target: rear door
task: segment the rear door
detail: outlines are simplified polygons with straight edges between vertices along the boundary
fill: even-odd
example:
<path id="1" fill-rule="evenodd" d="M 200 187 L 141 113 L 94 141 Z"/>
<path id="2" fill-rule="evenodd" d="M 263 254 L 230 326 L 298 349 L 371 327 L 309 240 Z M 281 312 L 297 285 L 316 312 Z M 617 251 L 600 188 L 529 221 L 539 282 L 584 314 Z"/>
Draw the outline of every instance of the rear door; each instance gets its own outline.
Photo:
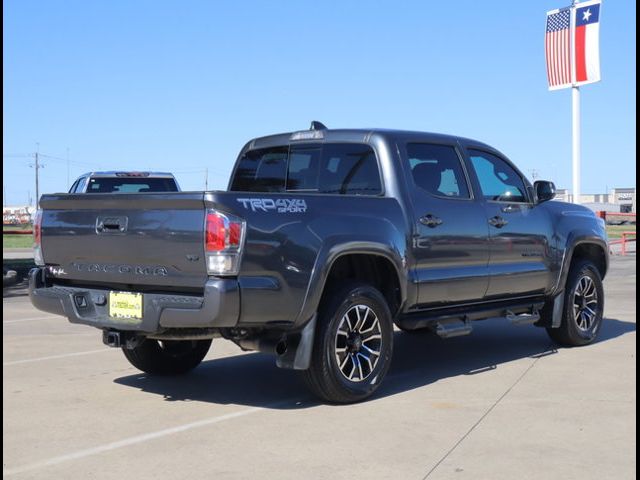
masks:
<path id="1" fill-rule="evenodd" d="M 478 184 L 478 189 L 483 197 L 486 219 L 490 233 L 489 275 L 490 275 L 487 297 L 502 297 L 510 295 L 536 294 L 541 293 L 551 287 L 554 278 L 551 273 L 553 252 L 552 248 L 553 230 L 550 217 L 546 209 L 537 207 L 533 202 L 532 192 L 522 174 L 498 153 L 478 148 L 468 148 L 467 152 L 469 159 L 470 169 Z"/>
<path id="2" fill-rule="evenodd" d="M 487 269 L 488 259 L 488 228 L 483 205 L 473 195 L 457 145 L 416 142 L 410 142 L 404 145 L 404 166 L 412 203 L 414 232 L 412 243 L 416 280 L 419 284 L 419 304 L 426 305 L 459 303 L 483 299 L 488 283 Z"/>

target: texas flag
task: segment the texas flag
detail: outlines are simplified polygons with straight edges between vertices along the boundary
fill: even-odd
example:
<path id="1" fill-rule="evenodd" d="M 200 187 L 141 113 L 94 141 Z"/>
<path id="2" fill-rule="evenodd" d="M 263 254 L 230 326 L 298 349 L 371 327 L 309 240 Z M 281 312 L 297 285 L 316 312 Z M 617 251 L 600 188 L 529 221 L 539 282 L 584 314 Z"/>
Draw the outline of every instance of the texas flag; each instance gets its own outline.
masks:
<path id="1" fill-rule="evenodd" d="M 590 1 L 576 4 L 574 21 L 575 29 L 573 47 L 573 81 L 574 85 L 581 85 L 600 81 L 599 40 L 599 35 L 600 1 Z"/>

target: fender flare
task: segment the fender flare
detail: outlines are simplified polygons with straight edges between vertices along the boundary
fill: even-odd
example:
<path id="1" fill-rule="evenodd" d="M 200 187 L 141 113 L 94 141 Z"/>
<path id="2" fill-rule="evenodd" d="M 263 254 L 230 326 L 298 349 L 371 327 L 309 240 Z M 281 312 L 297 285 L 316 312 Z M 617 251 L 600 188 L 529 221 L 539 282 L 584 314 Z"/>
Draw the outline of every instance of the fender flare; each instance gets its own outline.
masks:
<path id="1" fill-rule="evenodd" d="M 314 265 L 301 310 L 295 321 L 296 326 L 303 326 L 316 312 L 326 285 L 327 278 L 334 264 L 340 257 L 353 254 L 362 254 L 382 257 L 390 262 L 394 267 L 400 286 L 400 305 L 403 305 L 407 297 L 407 285 L 401 278 L 408 278 L 408 272 L 406 268 L 406 262 L 400 252 L 392 246 L 378 241 L 366 240 L 365 241 L 335 242 L 325 245 L 319 252 Z"/>
<path id="2" fill-rule="evenodd" d="M 561 324 L 564 306 L 564 296 L 565 286 L 569 272 L 574 253 L 576 247 L 582 244 L 590 244 L 595 245 L 603 250 L 605 261 L 605 274 L 608 269 L 609 260 L 608 247 L 607 243 L 600 237 L 589 234 L 576 235 L 570 234 L 567 243 L 568 247 L 564 250 L 560 270 L 556 284 L 550 296 L 550 300 L 543 309 L 547 313 L 542 317 L 548 320 L 536 323 L 537 326 L 559 328 Z"/>
<path id="3" fill-rule="evenodd" d="M 567 240 L 567 247 L 564 252 L 562 260 L 561 267 L 556 284 L 552 292 L 552 296 L 555 296 L 564 291 L 564 286 L 566 282 L 574 254 L 575 248 L 580 245 L 587 244 L 592 244 L 602 249 L 605 261 L 605 274 L 602 275 L 603 280 L 609 266 L 609 256 L 608 245 L 601 237 L 590 234 L 570 234 Z"/>
<path id="4" fill-rule="evenodd" d="M 402 281 L 402 271 L 407 279 L 406 263 L 398 250 L 389 245 L 376 241 L 355 241 L 343 243 L 337 241 L 323 247 L 317 257 L 314 265 L 302 308 L 295 322 L 297 332 L 288 334 L 291 347 L 287 354 L 277 360 L 277 367 L 299 370 L 305 370 L 309 368 L 315 335 L 317 317 L 316 313 L 325 287 L 328 276 L 336 260 L 343 256 L 353 254 L 360 254 L 380 256 L 391 262 L 394 268 L 400 284 L 401 306 L 406 300 L 406 283 Z"/>

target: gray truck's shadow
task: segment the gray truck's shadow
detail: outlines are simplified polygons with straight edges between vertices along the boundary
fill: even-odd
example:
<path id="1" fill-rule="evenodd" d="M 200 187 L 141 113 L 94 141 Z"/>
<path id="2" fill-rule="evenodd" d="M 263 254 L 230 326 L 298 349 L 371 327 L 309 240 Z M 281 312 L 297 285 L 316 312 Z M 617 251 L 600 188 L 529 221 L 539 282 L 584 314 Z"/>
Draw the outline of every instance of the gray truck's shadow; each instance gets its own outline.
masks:
<path id="1" fill-rule="evenodd" d="M 535 357 L 555 354 L 556 350 L 543 329 L 527 326 L 518 327 L 506 325 L 505 321 L 489 320 L 479 322 L 470 336 L 443 340 L 427 332 L 395 333 L 393 362 L 384 383 L 372 398 L 379 398 L 425 386 L 444 378 L 461 375 L 481 375 L 488 370 L 499 368 L 501 364 L 526 357 Z M 319 403 L 307 391 L 296 372 L 278 369 L 272 356 L 254 353 L 206 361 L 188 375 L 173 377 L 154 377 L 142 373 L 114 379 L 117 384 L 136 388 L 162 396 L 167 401 L 192 401 L 222 404 L 236 404 L 278 409 L 295 409 L 311 407 Z M 636 330 L 636 324 L 613 319 L 605 319 L 598 342 L 603 342 Z"/>

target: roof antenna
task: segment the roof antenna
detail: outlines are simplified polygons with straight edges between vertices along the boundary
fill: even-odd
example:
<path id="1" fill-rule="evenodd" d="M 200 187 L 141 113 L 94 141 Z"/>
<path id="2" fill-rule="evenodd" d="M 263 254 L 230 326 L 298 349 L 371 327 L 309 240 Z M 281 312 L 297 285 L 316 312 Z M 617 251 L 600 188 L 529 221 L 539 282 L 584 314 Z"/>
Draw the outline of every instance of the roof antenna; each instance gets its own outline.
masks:
<path id="1" fill-rule="evenodd" d="M 322 123 L 318 121 L 312 121 L 310 126 L 310 130 L 327 130 L 327 127 Z"/>

